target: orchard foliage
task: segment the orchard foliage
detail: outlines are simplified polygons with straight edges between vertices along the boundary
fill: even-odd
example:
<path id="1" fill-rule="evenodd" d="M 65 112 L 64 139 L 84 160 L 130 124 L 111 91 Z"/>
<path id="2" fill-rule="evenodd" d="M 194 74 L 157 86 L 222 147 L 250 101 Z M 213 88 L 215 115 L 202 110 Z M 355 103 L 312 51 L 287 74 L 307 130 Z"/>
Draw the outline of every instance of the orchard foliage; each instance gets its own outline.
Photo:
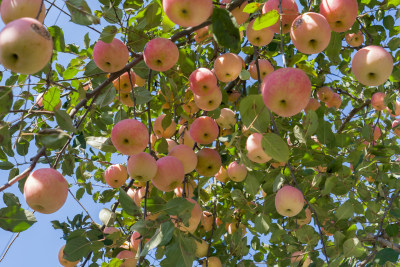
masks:
<path id="1" fill-rule="evenodd" d="M 94 11 L 90 7 L 94 1 L 66 0 L 65 10 L 70 16 L 71 22 L 81 26 L 82 47 L 70 42 L 63 32 L 64 25 L 46 25 L 54 45 L 52 58 L 45 68 L 35 74 L 23 75 L 2 68 L 0 95 L 0 169 L 9 171 L 9 184 L 3 176 L 3 202 L 0 211 L 0 226 L 4 231 L 23 232 L 37 221 L 22 196 L 26 176 L 34 170 L 37 163 L 48 164 L 63 174 L 71 187 L 68 197 L 79 201 L 85 195 L 103 206 L 100 225 L 84 210 L 73 218 L 60 218 L 52 223 L 56 234 L 65 239 L 64 259 L 88 266 L 122 266 L 125 250 L 132 250 L 140 266 L 190 266 L 214 261 L 217 256 L 225 266 L 287 265 L 334 266 L 395 266 L 400 254 L 400 164 L 399 132 L 394 114 L 399 116 L 400 48 L 399 0 L 358 0 L 358 16 L 351 28 L 344 32 L 332 32 L 328 46 L 320 53 L 309 55 L 299 52 L 293 44 L 289 33 L 275 33 L 271 42 L 259 48 L 247 41 L 246 28 L 253 18 L 253 30 L 262 30 L 280 21 L 278 11 L 263 12 L 264 1 L 214 1 L 212 15 L 198 26 L 186 28 L 176 25 L 164 12 L 162 0 L 99 0 Z M 189 145 L 198 155 L 197 168 L 186 173 L 179 191 L 162 192 L 149 181 L 140 183 L 128 178 L 122 187 L 112 188 L 106 184 L 104 173 L 111 164 L 126 164 L 129 158 L 116 150 L 111 139 L 113 126 L 126 119 L 135 119 L 145 125 L 150 142 L 144 151 L 156 159 L 166 156 L 175 143 Z M 263 76 L 261 60 L 268 60 L 275 70 L 286 67 L 303 70 L 311 81 L 313 108 L 288 117 L 282 117 L 266 108 L 260 89 Z M 213 69 L 216 58 L 225 53 L 235 53 L 243 59 L 243 65 L 238 78 L 228 82 L 217 81 L 217 91 L 221 93 L 221 105 L 208 111 L 198 109 L 189 86 L 189 77 L 198 68 Z M 390 77 L 380 86 L 363 86 L 351 72 L 352 59 L 358 50 L 369 45 L 381 46 L 392 55 L 394 65 Z M 147 42 L 159 37 L 170 39 L 179 48 L 179 59 L 171 69 L 159 72 L 150 70 L 142 59 Z M 106 73 L 97 67 L 93 59 L 93 50 L 96 42 L 111 43 L 115 38 L 121 40 L 129 49 L 129 61 L 123 69 L 113 73 Z M 286 184 L 301 191 L 306 201 L 300 213 L 292 217 L 281 216 L 275 208 L 276 192 Z M 210 142 L 190 143 L 190 124 L 202 115 L 221 121 L 217 139 Z M 263 163 L 257 163 L 249 159 L 246 146 L 248 136 L 254 133 L 263 134 L 261 140 Z M 297 0 L 299 14 L 311 11 L 319 13 L 321 1 Z M 344 35 L 361 31 L 365 39 L 360 47 L 348 46 Z M 372 94 L 383 93 L 384 109 L 376 110 L 371 103 Z M 240 179 L 228 179 L 226 169 L 229 165 L 238 167 Z M 96 24 L 102 24 L 95 41 L 84 31 L 93 31 Z M 9 186 L 18 186 L 21 192 L 20 197 L 6 192 Z M 132 70 L 136 75 L 125 75 L 126 91 L 117 90 L 122 84 L 122 75 Z M 232 109 L 236 118 L 225 124 L 222 116 L 230 116 L 226 108 Z M 203 169 L 204 161 L 214 157 L 212 171 Z M 210 245 L 202 251 L 198 248 L 203 239 Z M 224 169 L 220 170 L 219 159 L 205 148 L 218 153 Z M 324 97 L 335 97 L 335 102 L 323 102 Z M 35 97 L 43 93 L 41 104 L 37 104 Z M 210 29 L 201 34 L 199 30 L 206 26 Z M 68 63 L 59 59 L 68 54 Z M 35 155 L 26 163 L 24 156 Z M 51 1 L 43 1 L 47 8 Z M 82 202 L 84 208 L 92 204 Z M 200 206 L 205 216 L 198 213 Z M 239 18 L 245 21 L 238 26 Z M 93 186 L 101 184 L 108 188 Z M 196 201 L 187 201 L 186 196 Z"/>

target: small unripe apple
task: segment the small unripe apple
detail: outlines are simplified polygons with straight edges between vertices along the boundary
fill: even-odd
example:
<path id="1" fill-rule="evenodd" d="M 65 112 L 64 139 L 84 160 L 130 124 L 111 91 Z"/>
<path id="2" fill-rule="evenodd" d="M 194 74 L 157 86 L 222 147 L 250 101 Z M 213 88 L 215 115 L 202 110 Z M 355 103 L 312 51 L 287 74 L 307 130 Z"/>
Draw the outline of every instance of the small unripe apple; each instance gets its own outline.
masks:
<path id="1" fill-rule="evenodd" d="M 386 96 L 386 94 L 382 92 L 377 92 L 373 94 L 371 98 L 371 104 L 374 109 L 378 111 L 382 111 L 382 110 L 386 109 L 386 104 L 385 106 L 384 100 Z"/>
<path id="2" fill-rule="evenodd" d="M 333 93 L 333 95 L 331 99 L 327 102 L 326 101 L 326 105 L 328 108 L 335 107 L 337 109 L 339 109 L 342 103 L 342 100 L 339 94 L 337 93 Z"/>
<path id="3" fill-rule="evenodd" d="M 345 39 L 348 45 L 352 46 L 353 47 L 358 47 L 362 45 L 364 41 L 364 37 L 361 31 L 360 29 L 358 33 L 349 33 L 345 35 Z"/>
<path id="4" fill-rule="evenodd" d="M 112 187 L 114 188 L 118 188 L 123 185 L 125 184 L 126 180 L 128 177 L 127 169 L 124 165 L 120 164 L 116 164 L 108 167 L 104 173 L 104 177 L 107 184 Z"/>
<path id="5" fill-rule="evenodd" d="M 155 177 L 151 180 L 153 185 L 158 189 L 164 192 L 172 191 L 177 187 L 183 183 L 184 177 L 184 168 L 181 162 L 176 158 L 171 156 L 167 156 L 157 160 L 157 173 Z"/>
<path id="6" fill-rule="evenodd" d="M 206 257 L 208 251 L 209 245 L 206 241 L 202 239 L 200 242 L 196 240 L 195 241 L 196 247 L 195 256 L 199 258 Z"/>
<path id="7" fill-rule="evenodd" d="M 318 99 L 321 101 L 326 103 L 332 99 L 334 93 L 331 88 L 325 86 L 318 89 L 317 94 Z"/>
<path id="8" fill-rule="evenodd" d="M 157 167 L 156 160 L 149 154 L 144 152 L 140 152 L 140 153 L 133 155 L 128 159 L 127 166 L 127 171 L 130 177 L 135 180 L 142 182 L 149 181 L 156 175 L 157 171 Z"/>
<path id="9" fill-rule="evenodd" d="M 217 151 L 209 148 L 203 148 L 203 149 L 197 152 L 198 162 L 196 167 L 196 171 L 197 171 L 199 175 L 202 175 L 206 177 L 210 177 L 215 175 L 219 170 L 222 164 L 220 155 Z"/>
<path id="10" fill-rule="evenodd" d="M 129 52 L 126 46 L 121 40 L 117 39 L 113 39 L 112 43 L 106 43 L 100 40 L 96 43 L 93 49 L 93 59 L 97 67 L 106 72 L 110 72 L 110 73 L 118 71 L 125 67 L 129 59 Z"/>
<path id="11" fill-rule="evenodd" d="M 263 80 L 267 75 L 268 74 L 274 71 L 274 67 L 272 65 L 268 60 L 264 59 L 259 59 L 258 62 L 260 74 L 260 80 L 263 81 Z M 249 66 L 249 72 L 252 79 L 257 80 L 258 80 L 257 66 L 256 65 L 255 61 L 252 61 Z"/>
<path id="12" fill-rule="evenodd" d="M 144 151 L 147 146 L 149 141 L 148 130 L 144 124 L 134 119 L 126 119 L 118 122 L 113 128 L 111 132 L 111 140 L 116 149 L 120 152 L 125 155 L 132 155 L 137 154 Z"/>
<path id="13" fill-rule="evenodd" d="M 136 81 L 136 76 L 134 72 L 133 71 L 129 71 L 129 74 L 127 71 L 118 78 L 113 81 L 114 88 L 118 91 L 125 92 L 131 92 L 132 88 L 135 87 Z M 130 79 L 129 77 L 130 75 Z"/>
<path id="14" fill-rule="evenodd" d="M 206 116 L 202 116 L 194 120 L 190 128 L 190 134 L 194 141 L 200 144 L 207 145 L 205 144 L 210 144 L 215 141 L 218 136 L 219 131 L 217 123 L 210 117 Z"/>
<path id="15" fill-rule="evenodd" d="M 212 257 L 208 257 L 205 262 L 204 260 L 202 266 L 204 267 L 208 266 L 209 267 L 222 267 L 222 264 L 219 258 L 214 256 Z"/>
<path id="16" fill-rule="evenodd" d="M 157 71 L 166 71 L 172 68 L 177 62 L 179 58 L 179 51 L 177 47 L 171 40 L 164 38 L 156 38 L 149 41 L 145 46 L 143 54 L 144 60 L 147 66 L 151 69 Z"/>
<path id="17" fill-rule="evenodd" d="M 332 31 L 339 32 L 344 32 L 351 28 L 355 21 L 357 16 L 358 10 L 358 5 L 357 0 L 322 0 L 320 7 L 320 12 L 327 20 L 329 24 Z"/>
<path id="18" fill-rule="evenodd" d="M 304 199 L 303 195 L 300 190 L 296 188 L 291 186 L 286 185 L 277 191 L 275 198 L 275 206 L 278 213 L 283 216 L 292 217 L 297 215 L 303 209 L 304 203 Z"/>
<path id="19" fill-rule="evenodd" d="M 168 154 L 170 156 L 176 157 L 179 161 L 180 160 L 183 165 L 185 174 L 192 172 L 196 167 L 197 165 L 197 157 L 193 149 L 187 146 L 182 144 L 183 145 L 178 145 L 171 150 Z"/>
<path id="20" fill-rule="evenodd" d="M 291 25 L 294 20 L 298 15 L 298 7 L 295 1 L 296 0 L 268 0 L 264 5 L 262 11 L 263 14 L 275 10 L 280 14 L 282 13 L 282 30 L 283 34 L 288 33 L 290 30 Z M 272 31 L 279 34 L 280 32 L 280 19 L 278 19 L 278 21 L 273 25 L 268 28 L 272 30 Z M 281 13 L 279 6 L 279 5 L 281 1 L 282 11 Z"/>
<path id="21" fill-rule="evenodd" d="M 252 45 L 260 47 L 268 45 L 272 40 L 274 36 L 274 32 L 268 28 L 264 28 L 260 30 L 255 30 L 254 31 L 253 26 L 255 19 L 253 19 L 248 25 L 246 31 L 246 35 L 248 40 Z"/>
<path id="22" fill-rule="evenodd" d="M 214 70 L 215 74 L 220 81 L 226 83 L 234 80 L 238 77 L 242 70 L 242 60 L 238 55 L 231 53 L 228 53 L 221 55 L 215 60 L 214 65 Z"/>
<path id="23" fill-rule="evenodd" d="M 175 134 L 176 130 L 176 124 L 172 119 L 170 125 L 165 129 L 163 128 L 162 123 L 162 122 L 166 115 L 165 114 L 161 114 L 163 115 L 158 116 L 154 122 L 153 129 L 158 138 L 169 138 L 171 137 Z"/>
<path id="24" fill-rule="evenodd" d="M 64 244 L 60 249 L 58 255 L 59 262 L 62 266 L 67 267 L 73 267 L 77 265 L 80 261 L 80 260 L 73 262 L 67 261 L 69 260 L 64 259 L 64 251 L 63 253 L 65 246 Z"/>
<path id="25" fill-rule="evenodd" d="M 231 180 L 236 182 L 240 182 L 244 180 L 246 178 L 247 174 L 247 170 L 244 164 L 239 164 L 235 161 L 231 163 L 230 163 L 228 167 L 228 174 Z"/>
<path id="26" fill-rule="evenodd" d="M 163 8 L 165 13 L 172 22 L 181 26 L 186 27 L 193 27 L 198 25 L 202 23 L 208 19 L 211 15 L 213 11 L 213 4 L 212 0 L 163 0 Z"/>
<path id="27" fill-rule="evenodd" d="M 36 18 L 39 10 L 41 8 L 40 14 L 38 19 L 42 24 L 46 14 L 45 4 L 41 5 L 42 0 L 3 0 L 1 3 L 0 11 L 2 19 L 5 25 L 12 21 L 23 17 Z"/>

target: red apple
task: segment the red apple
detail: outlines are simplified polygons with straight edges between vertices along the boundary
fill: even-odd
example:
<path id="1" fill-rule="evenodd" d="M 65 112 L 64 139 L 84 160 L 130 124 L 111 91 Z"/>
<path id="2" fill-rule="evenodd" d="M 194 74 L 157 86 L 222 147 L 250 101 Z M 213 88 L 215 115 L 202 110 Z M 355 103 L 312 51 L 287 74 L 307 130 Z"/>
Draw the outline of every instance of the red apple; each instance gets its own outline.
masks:
<path id="1" fill-rule="evenodd" d="M 272 65 L 268 60 L 264 59 L 259 59 L 258 62 L 260 74 L 260 78 L 262 82 L 266 75 L 274 71 L 274 67 Z M 255 79 L 253 80 L 258 80 L 258 76 L 257 69 L 255 62 L 256 61 L 252 61 L 249 66 L 249 70 L 251 78 Z"/>
<path id="2" fill-rule="evenodd" d="M 214 256 L 213 257 L 209 257 L 204 261 L 203 262 L 202 266 L 204 267 L 208 266 L 209 267 L 222 267 L 222 264 L 219 258 Z"/>
<path id="3" fill-rule="evenodd" d="M 127 168 L 123 165 L 119 164 L 115 164 L 108 167 L 104 173 L 104 177 L 107 184 L 112 187 L 114 188 L 118 188 L 123 185 L 125 184 L 126 180 L 128 177 Z"/>
<path id="4" fill-rule="evenodd" d="M 222 95 L 221 91 L 217 85 L 215 85 L 215 88 L 210 94 L 202 96 L 197 96 L 199 95 L 194 94 L 193 98 L 196 105 L 199 108 L 206 111 L 212 111 L 218 108 L 220 105 L 222 101 Z"/>
<path id="5" fill-rule="evenodd" d="M 357 0 L 322 0 L 320 7 L 320 13 L 326 18 L 329 23 L 331 30 L 337 32 L 344 32 L 351 28 L 355 21 L 358 13 L 358 5 Z"/>
<path id="6" fill-rule="evenodd" d="M 128 250 L 123 250 L 117 254 L 116 258 L 120 259 L 124 261 L 121 265 L 118 266 L 122 267 L 135 267 L 137 264 L 137 260 L 136 253 L 133 252 Z"/>
<path id="7" fill-rule="evenodd" d="M 140 153 L 133 155 L 128 159 L 127 166 L 127 171 L 129 175 L 131 178 L 140 182 L 150 181 L 156 174 L 157 172 L 157 167 L 156 160 L 149 154 L 144 152 L 140 152 Z"/>
<path id="8" fill-rule="evenodd" d="M 301 226 L 301 225 L 305 225 L 310 223 L 311 221 L 312 216 L 311 212 L 312 211 L 308 208 L 305 209 L 306 218 L 302 219 L 296 219 L 296 223 Z"/>
<path id="9" fill-rule="evenodd" d="M 194 233 L 198 226 L 200 222 L 202 214 L 202 210 L 199 204 L 194 200 L 190 198 L 187 198 L 185 199 L 194 204 L 194 206 L 191 212 L 191 216 L 189 220 L 189 225 L 187 226 L 182 222 L 177 223 L 175 222 L 176 227 L 180 229 L 181 231 L 188 232 L 192 234 Z M 175 217 L 176 218 L 174 215 L 173 218 Z"/>
<path id="10" fill-rule="evenodd" d="M 293 21 L 298 15 L 298 7 L 295 1 L 294 0 L 268 0 L 264 5 L 262 11 L 262 13 L 266 13 L 275 10 L 279 13 L 280 13 L 279 2 L 281 1 L 282 9 L 282 31 L 284 34 L 289 32 Z M 280 19 L 278 19 L 278 21 L 273 25 L 269 27 L 269 29 L 276 33 L 280 33 Z"/>
<path id="11" fill-rule="evenodd" d="M 151 180 L 153 185 L 158 189 L 164 192 L 172 191 L 177 187 L 183 183 L 184 177 L 184 168 L 181 162 L 176 158 L 171 156 L 167 156 L 157 160 L 157 173 L 155 177 Z"/>
<path id="12" fill-rule="evenodd" d="M 199 68 L 192 72 L 190 76 L 189 77 L 189 86 L 193 93 L 199 96 L 205 96 L 210 94 L 217 89 L 219 89 L 217 83 L 217 79 L 213 72 L 206 68 Z"/>
<path id="13" fill-rule="evenodd" d="M 309 103 L 307 105 L 304 109 L 306 113 L 310 110 L 316 111 L 321 105 L 318 100 L 314 98 L 310 98 Z"/>
<path id="14" fill-rule="evenodd" d="M 326 103 L 326 102 L 330 101 L 333 97 L 334 91 L 333 93 L 332 89 L 326 86 L 319 88 L 317 92 L 317 96 L 319 100 Z"/>
<path id="15" fill-rule="evenodd" d="M 60 249 L 58 255 L 58 259 L 60 264 L 65 267 L 73 267 L 77 265 L 80 261 L 80 260 L 73 262 L 67 261 L 69 260 L 64 259 L 64 251 L 65 245 L 63 245 Z"/>
<path id="16" fill-rule="evenodd" d="M 223 183 L 227 182 L 229 179 L 228 173 L 226 169 L 222 166 L 221 166 L 219 170 L 215 175 L 215 178 L 219 181 Z"/>
<path id="17" fill-rule="evenodd" d="M 181 26 L 186 27 L 193 27 L 198 25 L 202 23 L 208 19 L 211 15 L 213 11 L 213 4 L 212 0 L 163 0 L 163 7 L 165 13 L 172 22 Z"/>
<path id="18" fill-rule="evenodd" d="M 209 39 L 211 39 L 208 41 L 211 41 L 212 35 L 209 31 L 209 27 L 207 26 L 195 31 L 196 34 L 194 38 L 197 43 L 201 43 L 206 40 Z"/>
<path id="19" fill-rule="evenodd" d="M 168 39 L 164 38 L 156 38 L 149 41 L 146 45 L 143 54 L 144 60 L 147 66 L 151 69 L 157 71 L 166 71 L 172 68 L 177 62 L 179 58 L 179 51 L 177 47 L 173 42 Z"/>
<path id="20" fill-rule="evenodd" d="M 215 74 L 220 81 L 226 83 L 234 80 L 238 77 L 242 70 L 242 60 L 238 55 L 231 53 L 227 53 L 220 56 L 215 60 L 214 65 L 214 70 Z"/>
<path id="21" fill-rule="evenodd" d="M 165 130 L 162 126 L 162 121 L 166 115 L 164 114 L 163 114 L 156 118 L 156 119 L 154 122 L 153 129 L 158 138 L 169 138 L 173 136 L 175 134 L 176 130 L 176 124 L 172 119 L 170 124 Z"/>
<path id="22" fill-rule="evenodd" d="M 241 182 L 246 178 L 247 174 L 247 170 L 244 164 L 239 164 L 235 161 L 231 163 L 230 163 L 228 167 L 228 174 L 231 180 L 237 182 Z"/>
<path id="23" fill-rule="evenodd" d="M 185 194 L 187 198 L 193 198 L 194 196 L 194 191 L 197 186 L 196 182 L 193 180 L 188 180 L 186 184 L 185 182 Z M 177 197 L 183 197 L 183 186 L 181 186 L 174 189 L 174 193 L 175 193 Z"/>
<path id="24" fill-rule="evenodd" d="M 342 103 L 342 100 L 339 94 L 335 93 L 333 93 L 333 95 L 331 99 L 327 102 L 326 101 L 326 105 L 328 108 L 335 107 L 337 109 L 339 109 Z"/>
<path id="25" fill-rule="evenodd" d="M 183 125 L 182 124 L 178 131 L 179 135 L 179 143 L 182 144 L 183 144 L 191 148 L 194 146 L 195 142 L 191 136 L 189 130 Z"/>
<path id="26" fill-rule="evenodd" d="M 201 219 L 201 224 L 206 232 L 210 231 L 212 230 L 213 222 L 213 217 L 212 213 L 207 211 L 203 211 Z"/>
<path id="27" fill-rule="evenodd" d="M 272 159 L 269 155 L 266 154 L 262 147 L 262 134 L 258 133 L 252 133 L 248 138 L 246 142 L 247 157 L 252 161 L 260 164 L 265 163 Z"/>
<path id="28" fill-rule="evenodd" d="M 395 130 L 393 130 L 396 135 L 400 137 L 400 126 L 397 125 L 400 125 L 400 119 L 397 119 L 393 121 L 392 126 L 392 128 Z M 395 128 L 396 127 L 398 128 Z"/>
<path id="29" fill-rule="evenodd" d="M 248 1 L 244 1 L 241 5 L 235 8 L 231 11 L 232 15 L 235 19 L 237 24 L 240 25 L 247 21 L 249 17 L 250 14 L 243 12 L 244 9 L 248 3 Z M 226 4 L 232 3 L 231 2 L 231 0 L 222 0 L 221 3 Z"/>
<path id="30" fill-rule="evenodd" d="M 255 30 L 254 31 L 253 26 L 255 19 L 253 19 L 248 25 L 246 31 L 246 35 L 248 40 L 252 45 L 261 47 L 264 46 L 268 45 L 272 40 L 274 36 L 274 32 L 268 28 L 264 28 L 260 30 Z"/>
<path id="31" fill-rule="evenodd" d="M 129 107 L 134 107 L 135 105 L 131 97 L 131 92 L 119 92 L 119 96 L 117 96 L 117 99 L 123 104 Z"/>
<path id="32" fill-rule="evenodd" d="M 129 53 L 128 49 L 124 43 L 118 39 L 113 39 L 112 43 L 106 43 L 100 40 L 96 43 L 93 49 L 93 59 L 96 65 L 100 69 L 105 72 L 110 72 L 110 73 L 118 71 L 125 67 L 129 59 Z"/>
<path id="33" fill-rule="evenodd" d="M 384 104 L 384 100 L 386 96 L 386 94 L 382 92 L 377 92 L 373 94 L 371 98 L 371 104 L 374 109 L 378 111 L 382 111 L 382 110 L 386 109 L 386 105 Z"/>
<path id="34" fill-rule="evenodd" d="M 122 92 L 131 92 L 132 88 L 135 87 L 136 81 L 136 76 L 134 72 L 132 71 L 130 71 L 128 76 L 128 72 L 126 72 L 120 76 L 120 77 L 113 81 L 113 84 L 116 90 L 118 91 L 118 90 Z M 131 78 L 129 80 L 129 74 Z M 131 83 L 132 81 L 132 85 Z"/>
<path id="35" fill-rule="evenodd" d="M 134 119 L 126 119 L 117 123 L 113 128 L 111 132 L 111 140 L 116 149 L 120 152 L 125 155 L 132 155 L 137 154 L 144 151 L 149 141 L 148 130 L 144 124 Z"/>
<path id="36" fill-rule="evenodd" d="M 364 37 L 361 31 L 360 29 L 358 33 L 349 33 L 345 35 L 345 39 L 348 45 L 352 46 L 353 47 L 358 47 L 362 45 L 364 41 Z"/>
<path id="37" fill-rule="evenodd" d="M 170 156 L 176 157 L 177 159 L 181 161 L 182 165 L 183 165 L 185 174 L 192 172 L 196 167 L 197 165 L 197 157 L 193 149 L 187 146 L 182 144 L 183 145 L 178 145 L 171 150 L 168 154 Z"/>
<path id="38" fill-rule="evenodd" d="M 300 190 L 291 186 L 286 185 L 277 191 L 275 198 L 275 206 L 278 213 L 283 216 L 292 217 L 297 215 L 303 209 L 304 203 L 304 199 L 303 195 Z"/>
<path id="39" fill-rule="evenodd" d="M 41 5 L 42 0 L 3 0 L 1 3 L 0 11 L 2 19 L 5 25 L 12 21 L 21 18 L 25 17 L 36 18 L 36 17 L 41 6 L 41 12 L 38 20 L 43 23 L 46 13 L 45 6 L 43 2 L 42 8 Z"/>
<path id="40" fill-rule="evenodd" d="M 292 252 L 291 259 L 291 263 L 294 264 L 298 264 L 294 266 L 300 266 L 300 263 L 302 263 L 302 267 L 307 267 L 311 264 L 311 260 L 307 255 L 306 260 L 303 261 L 305 262 L 302 262 L 304 255 L 307 254 L 302 251 L 297 251 L 293 253 Z"/>
<path id="41" fill-rule="evenodd" d="M 195 119 L 192 124 L 190 128 L 190 134 L 194 141 L 200 144 L 207 145 L 205 144 L 210 144 L 215 141 L 218 136 L 219 131 L 217 123 L 210 117 L 206 116 L 202 116 L 200 117 Z"/>
<path id="42" fill-rule="evenodd" d="M 197 171 L 199 175 L 202 175 L 206 177 L 210 177 L 215 175 L 219 170 L 222 164 L 220 155 L 217 151 L 209 148 L 203 148 L 203 149 L 197 152 L 198 162 L 196 167 L 196 171 Z"/>
<path id="43" fill-rule="evenodd" d="M 224 129 L 228 129 L 233 128 L 236 123 L 236 115 L 231 109 L 227 108 L 222 108 L 221 111 L 219 118 L 215 120 L 220 127 Z"/>

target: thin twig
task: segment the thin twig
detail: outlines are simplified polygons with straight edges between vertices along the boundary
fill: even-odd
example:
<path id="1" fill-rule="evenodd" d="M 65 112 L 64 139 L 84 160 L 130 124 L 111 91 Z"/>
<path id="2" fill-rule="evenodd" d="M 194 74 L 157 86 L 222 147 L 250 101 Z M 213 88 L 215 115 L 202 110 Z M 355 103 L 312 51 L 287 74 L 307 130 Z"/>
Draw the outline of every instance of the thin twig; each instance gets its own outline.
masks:
<path id="1" fill-rule="evenodd" d="M 18 237 L 20 235 L 20 231 L 19 234 L 18 232 L 10 242 L 7 247 L 2 256 L 0 259 L 0 262 L 4 259 L 8 251 L 12 245 Z"/>

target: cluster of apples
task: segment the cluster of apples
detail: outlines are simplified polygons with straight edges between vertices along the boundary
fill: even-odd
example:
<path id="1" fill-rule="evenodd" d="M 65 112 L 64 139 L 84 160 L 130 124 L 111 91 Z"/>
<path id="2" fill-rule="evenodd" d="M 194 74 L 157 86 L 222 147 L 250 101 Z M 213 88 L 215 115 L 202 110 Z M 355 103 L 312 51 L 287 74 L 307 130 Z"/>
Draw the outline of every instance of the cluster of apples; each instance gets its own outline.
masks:
<path id="1" fill-rule="evenodd" d="M 33 74 L 41 70 L 47 65 L 51 58 L 53 49 L 53 41 L 47 29 L 42 25 L 45 14 L 45 8 L 41 0 L 4 0 L 1 4 L 1 18 L 6 25 L 0 33 L 0 63 L 6 68 L 18 73 L 25 74 Z M 42 7 L 40 13 L 39 20 L 35 19 L 40 9 Z"/>

